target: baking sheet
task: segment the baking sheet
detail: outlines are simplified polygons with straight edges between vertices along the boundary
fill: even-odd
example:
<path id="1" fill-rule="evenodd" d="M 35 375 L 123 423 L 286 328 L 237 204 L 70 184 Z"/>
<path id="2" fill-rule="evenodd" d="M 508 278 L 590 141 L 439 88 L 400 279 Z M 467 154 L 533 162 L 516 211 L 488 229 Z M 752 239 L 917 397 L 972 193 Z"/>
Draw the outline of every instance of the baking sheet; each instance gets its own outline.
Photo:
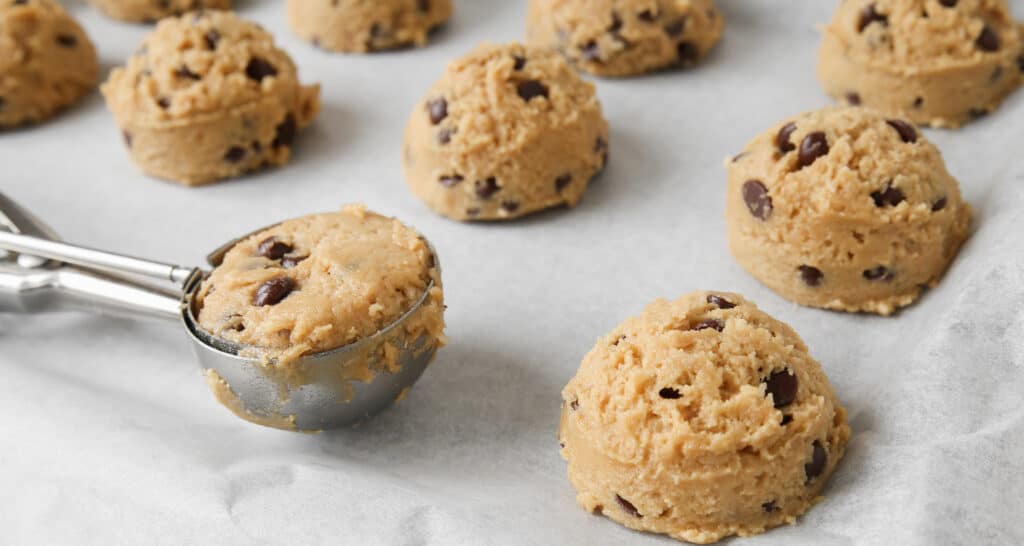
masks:
<path id="1" fill-rule="evenodd" d="M 724 40 L 707 63 L 696 70 L 597 83 L 611 129 L 612 160 L 579 207 L 500 225 L 461 225 L 432 214 L 406 190 L 398 161 L 405 118 L 448 61 L 482 42 L 521 38 L 526 1 L 458 0 L 455 19 L 428 49 L 362 56 L 320 53 L 288 32 L 280 0 L 238 0 L 239 12 L 269 28 L 296 60 L 303 80 L 323 82 L 325 111 L 300 140 L 292 166 L 196 190 L 146 178 L 130 164 L 98 92 L 50 124 L 0 135 L 0 189 L 49 222 L 70 241 L 185 264 L 199 264 L 206 252 L 235 236 L 274 221 L 359 201 L 417 227 L 435 243 L 443 263 L 450 344 L 400 405 L 356 429 L 313 435 L 287 433 L 243 423 L 216 403 L 203 383 L 184 336 L 175 324 L 99 318 L 85 314 L 0 317 L 0 544 L 379 544 L 428 545 L 535 544 L 672 544 L 668 539 L 631 532 L 577 507 L 556 443 L 560 391 L 596 338 L 655 298 L 703 288 L 739 291 L 798 330 L 822 364 L 850 415 L 855 436 L 821 503 L 792 526 L 736 544 L 1024 544 L 1024 163 L 1024 91 L 1011 98 L 998 113 L 957 132 L 930 131 L 976 212 L 975 232 L 939 288 L 895 318 L 850 315 L 796 307 L 761 286 L 732 260 L 725 244 L 723 158 L 739 151 L 753 135 L 789 115 L 828 104 L 814 78 L 818 23 L 827 20 L 835 3 L 816 0 L 718 0 L 728 21 Z M 108 21 L 79 1 L 67 3 L 97 43 L 105 70 L 132 52 L 148 28 Z M 1024 19 L 1024 0 L 1014 0 L 1015 15 Z"/>

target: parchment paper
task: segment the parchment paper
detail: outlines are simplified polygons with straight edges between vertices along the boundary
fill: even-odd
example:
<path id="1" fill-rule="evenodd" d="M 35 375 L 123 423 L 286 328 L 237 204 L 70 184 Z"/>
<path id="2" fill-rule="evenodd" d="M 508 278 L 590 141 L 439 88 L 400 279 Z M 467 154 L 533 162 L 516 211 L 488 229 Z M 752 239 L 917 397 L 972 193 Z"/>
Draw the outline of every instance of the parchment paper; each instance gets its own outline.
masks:
<path id="1" fill-rule="evenodd" d="M 725 243 L 723 162 L 758 132 L 789 115 L 828 104 L 814 77 L 818 32 L 836 3 L 818 0 L 719 0 L 728 22 L 724 40 L 706 64 L 695 70 L 596 82 L 611 129 L 612 162 L 578 207 L 501 225 L 462 225 L 432 214 L 406 190 L 398 161 L 406 117 L 448 61 L 480 42 L 522 38 L 525 0 L 458 0 L 455 19 L 428 49 L 350 57 L 317 51 L 288 32 L 281 0 L 238 0 L 239 12 L 269 28 L 298 62 L 303 80 L 323 82 L 325 110 L 312 128 L 300 137 L 296 159 L 289 167 L 206 188 L 190 189 L 144 177 L 130 163 L 98 93 L 49 124 L 0 134 L 0 189 L 45 219 L 71 242 L 190 265 L 229 238 L 277 220 L 360 201 L 417 227 L 435 243 L 443 263 L 450 342 L 401 404 L 357 429 L 314 435 L 289 434 L 244 423 L 218 405 L 205 387 L 182 331 L 175 323 L 139 322 L 73 313 L 26 317 L 0 314 L 0 544 L 169 544 L 536 545 L 673 544 L 667 539 L 629 531 L 577 507 L 555 440 L 561 389 L 595 339 L 654 299 L 697 289 L 738 290 L 799 331 L 851 414 L 854 437 L 823 501 L 792 526 L 735 544 L 843 545 L 848 544 L 1024 544 L 1024 183 L 1024 90 L 995 114 L 958 132 L 928 131 L 977 212 L 973 236 L 937 290 L 893 319 L 804 309 L 784 301 L 749 276 L 731 259 Z M 105 71 L 132 53 L 148 27 L 111 22 L 78 0 L 68 4 L 98 44 Z M 1024 19 L 1024 1 L 1013 0 L 1015 15 Z"/>

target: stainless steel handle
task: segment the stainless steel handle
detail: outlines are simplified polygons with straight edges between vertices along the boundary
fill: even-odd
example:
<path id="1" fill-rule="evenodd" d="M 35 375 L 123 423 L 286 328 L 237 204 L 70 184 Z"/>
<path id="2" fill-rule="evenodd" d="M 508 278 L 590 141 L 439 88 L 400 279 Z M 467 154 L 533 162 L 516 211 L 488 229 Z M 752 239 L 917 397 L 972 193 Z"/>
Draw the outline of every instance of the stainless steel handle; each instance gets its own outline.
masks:
<path id="1" fill-rule="evenodd" d="M 37 256 L 107 272 L 117 275 L 131 274 L 162 281 L 170 281 L 180 288 L 193 274 L 194 269 L 131 257 L 124 255 L 8 232 L 0 230 L 0 249 Z"/>
<path id="2" fill-rule="evenodd" d="M 23 268 L 11 262 L 0 262 L 0 312 L 39 313 L 67 310 L 85 310 L 133 318 L 158 318 L 181 320 L 181 293 L 170 290 L 158 288 L 68 265 L 49 268 Z"/>

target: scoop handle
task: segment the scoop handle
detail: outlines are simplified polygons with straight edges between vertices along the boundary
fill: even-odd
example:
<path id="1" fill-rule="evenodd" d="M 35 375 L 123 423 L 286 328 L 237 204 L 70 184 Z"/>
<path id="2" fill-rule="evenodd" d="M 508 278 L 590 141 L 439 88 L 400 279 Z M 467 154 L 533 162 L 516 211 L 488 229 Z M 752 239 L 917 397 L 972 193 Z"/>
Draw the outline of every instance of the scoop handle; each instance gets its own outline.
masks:
<path id="1" fill-rule="evenodd" d="M 180 287 L 193 275 L 193 269 L 74 245 L 0 230 L 0 250 L 4 250 L 31 255 L 98 270 L 117 275 L 136 275 L 160 281 L 169 281 Z"/>

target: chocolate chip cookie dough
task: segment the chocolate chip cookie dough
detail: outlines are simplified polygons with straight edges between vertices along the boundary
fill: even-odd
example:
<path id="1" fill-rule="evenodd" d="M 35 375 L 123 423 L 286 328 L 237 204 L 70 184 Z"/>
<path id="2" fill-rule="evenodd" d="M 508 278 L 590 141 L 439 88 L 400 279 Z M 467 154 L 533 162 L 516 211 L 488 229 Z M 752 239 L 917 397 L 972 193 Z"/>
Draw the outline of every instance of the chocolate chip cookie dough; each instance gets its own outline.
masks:
<path id="1" fill-rule="evenodd" d="M 93 45 L 83 30 L 59 4 L 52 0 L 0 0 L 0 128 L 13 127 L 46 120 L 62 109 L 79 100 L 94 88 L 98 76 L 97 56 Z"/>
<path id="2" fill-rule="evenodd" d="M 831 23 L 824 28 L 818 68 L 819 77 L 827 93 L 846 104 L 870 106 L 891 116 L 904 118 L 918 124 L 940 127 L 956 127 L 996 109 L 1003 99 L 1024 82 L 1024 45 L 1021 28 L 1013 21 L 1005 0 L 851 0 L 840 3 Z"/>
<path id="3" fill-rule="evenodd" d="M 604 167 L 608 156 L 608 128 L 592 84 L 583 81 L 563 59 L 553 52 L 512 44 L 500 46 L 484 44 L 465 57 L 450 63 L 445 74 L 414 108 L 405 133 L 403 168 L 412 192 L 438 213 L 456 220 L 506 220 L 559 205 L 575 206 L 581 199 L 591 178 Z"/>
<path id="4" fill-rule="evenodd" d="M 124 67 L 115 69 L 101 89 L 121 131 L 130 155 L 146 174 L 191 185 L 204 184 L 270 166 L 284 165 L 290 160 L 292 147 L 298 130 L 308 125 L 319 111 L 319 85 L 304 86 L 299 83 L 296 67 L 286 53 L 275 46 L 273 37 L 259 26 L 222 11 L 205 11 L 162 20 Z"/>
<path id="5" fill-rule="evenodd" d="M 413 340 L 426 333 L 433 348 L 444 344 L 443 299 L 439 269 L 431 248 L 417 232 L 395 220 L 371 212 L 360 206 L 349 206 L 336 213 L 317 214 L 289 220 L 242 240 L 227 253 L 222 261 L 204 281 L 196 298 L 199 325 L 216 336 L 257 350 L 278 366 L 284 366 L 301 356 L 333 349 L 367 338 L 406 314 L 430 289 L 425 302 L 419 309 L 420 318 L 404 323 Z"/>
<path id="6" fill-rule="evenodd" d="M 318 47 L 333 51 L 362 53 L 404 47 L 425 45 L 430 31 L 447 21 L 452 15 L 452 1 L 447 0 L 287 0 L 288 21 L 294 32 Z"/>
<path id="7" fill-rule="evenodd" d="M 229 9 L 233 6 L 231 0 L 90 0 L 88 1 L 112 18 L 124 21 L 153 23 L 165 17 L 182 14 L 191 10 L 208 9 Z"/>
<path id="8" fill-rule="evenodd" d="M 726 217 L 730 249 L 740 264 L 755 277 L 787 299 L 804 305 L 855 312 L 860 311 L 887 315 L 917 299 L 924 288 L 935 286 L 968 235 L 971 210 L 961 197 L 957 181 L 947 171 L 939 151 L 909 122 L 884 116 L 862 108 L 845 107 L 805 113 L 788 120 L 758 136 L 727 164 L 728 178 Z"/>
<path id="9" fill-rule="evenodd" d="M 718 41 L 724 28 L 724 20 L 711 0 L 530 0 L 527 19 L 527 40 L 531 45 L 560 51 L 582 70 L 601 76 L 630 76 L 678 65 L 691 66 L 700 61 Z"/>
<path id="10" fill-rule="evenodd" d="M 658 300 L 605 335 L 584 358 L 575 377 L 565 386 L 559 435 L 570 481 L 577 490 L 577 501 L 588 511 L 596 511 L 632 529 L 666 534 L 689 542 L 710 543 L 731 535 L 749 536 L 793 521 L 813 504 L 843 455 L 850 435 L 845 413 L 822 370 L 791 327 L 771 317 L 735 293 L 694 292 L 673 301 Z"/>

